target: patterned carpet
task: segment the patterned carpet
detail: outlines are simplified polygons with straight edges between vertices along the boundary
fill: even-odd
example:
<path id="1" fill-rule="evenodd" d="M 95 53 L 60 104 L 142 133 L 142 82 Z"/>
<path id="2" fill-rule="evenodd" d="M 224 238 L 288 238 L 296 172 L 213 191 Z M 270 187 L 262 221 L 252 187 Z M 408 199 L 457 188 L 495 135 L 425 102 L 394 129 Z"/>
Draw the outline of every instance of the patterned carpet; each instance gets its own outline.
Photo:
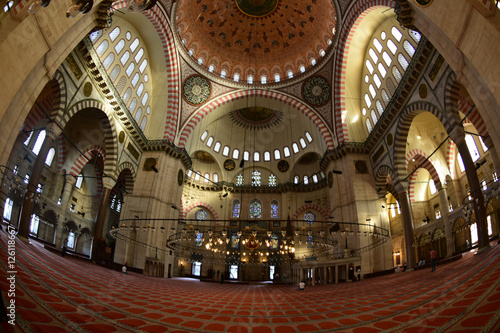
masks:
<path id="1" fill-rule="evenodd" d="M 364 280 L 354 283 L 308 287 L 303 292 L 291 285 L 246 285 L 210 283 L 184 278 L 163 279 L 148 277 L 133 273 L 127 275 L 84 262 L 61 257 L 44 249 L 36 243 L 31 245 L 16 241 L 16 327 L 2 321 L 0 328 L 7 332 L 232 332 L 245 333 L 332 332 L 500 332 L 500 245 L 493 243 L 491 249 L 479 255 L 468 253 L 460 260 L 440 266 L 432 273 L 427 269 Z M 0 230 L 0 287 L 6 305 L 9 286 L 7 278 L 7 234 Z"/>

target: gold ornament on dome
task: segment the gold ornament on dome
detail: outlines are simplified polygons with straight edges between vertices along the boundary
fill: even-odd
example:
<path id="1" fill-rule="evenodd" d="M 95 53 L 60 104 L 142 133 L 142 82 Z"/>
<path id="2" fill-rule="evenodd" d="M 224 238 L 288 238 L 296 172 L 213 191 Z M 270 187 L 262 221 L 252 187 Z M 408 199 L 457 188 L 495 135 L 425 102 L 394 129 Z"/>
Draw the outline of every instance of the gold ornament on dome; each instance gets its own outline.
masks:
<path id="1" fill-rule="evenodd" d="M 230 159 L 226 159 L 228 160 L 225 160 L 224 165 L 224 169 L 227 171 L 231 171 L 235 169 L 235 164 L 234 160 Z"/>
<path id="2" fill-rule="evenodd" d="M 280 160 L 277 165 L 277 167 L 280 172 L 284 172 L 288 171 L 289 167 L 289 163 L 285 160 Z"/>
<path id="3" fill-rule="evenodd" d="M 415 0 L 416 4 L 422 7 L 426 7 L 430 5 L 431 4 L 433 0 Z"/>
<path id="4" fill-rule="evenodd" d="M 419 95 L 422 99 L 426 99 L 428 95 L 428 92 L 427 85 L 423 84 L 422 83 L 419 87 L 418 92 L 419 90 Z"/>
<path id="5" fill-rule="evenodd" d="M 196 159 L 200 160 L 201 162 L 208 163 L 215 163 L 215 160 L 212 155 L 206 152 L 202 151 L 197 151 L 196 154 Z"/>

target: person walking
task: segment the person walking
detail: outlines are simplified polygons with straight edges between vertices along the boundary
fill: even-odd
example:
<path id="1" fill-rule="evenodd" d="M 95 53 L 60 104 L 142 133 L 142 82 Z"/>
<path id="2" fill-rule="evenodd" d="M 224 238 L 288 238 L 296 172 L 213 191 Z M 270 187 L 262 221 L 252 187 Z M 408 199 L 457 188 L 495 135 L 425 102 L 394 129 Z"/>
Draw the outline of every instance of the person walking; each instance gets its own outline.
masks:
<path id="1" fill-rule="evenodd" d="M 434 272 L 436 268 L 435 265 L 435 263 L 437 258 L 438 252 L 432 249 L 430 250 L 431 264 L 431 272 Z"/>

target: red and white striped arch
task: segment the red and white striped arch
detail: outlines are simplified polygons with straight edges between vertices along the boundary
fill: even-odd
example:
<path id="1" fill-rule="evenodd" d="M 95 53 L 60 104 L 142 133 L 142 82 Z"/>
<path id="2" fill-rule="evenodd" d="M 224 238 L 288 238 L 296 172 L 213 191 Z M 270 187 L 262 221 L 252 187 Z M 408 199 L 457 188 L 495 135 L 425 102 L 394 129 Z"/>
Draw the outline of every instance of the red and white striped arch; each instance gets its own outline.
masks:
<path id="1" fill-rule="evenodd" d="M 179 147 L 185 147 L 186 143 L 190 136 L 194 131 L 195 127 L 200 123 L 203 118 L 221 106 L 229 102 L 249 97 L 260 97 L 272 99 L 284 103 L 293 107 L 309 118 L 321 134 L 325 142 L 328 149 L 334 149 L 334 140 L 332 135 L 327 126 L 319 116 L 310 108 L 300 101 L 292 97 L 279 92 L 257 89 L 252 89 L 250 90 L 246 90 L 228 93 L 213 100 L 208 102 L 200 108 L 184 127 L 179 140 Z"/>
<path id="2" fill-rule="evenodd" d="M 209 204 L 205 202 L 197 202 L 190 205 L 184 209 L 184 206 L 183 208 L 181 212 L 182 212 L 182 218 L 184 218 L 194 209 L 198 207 L 202 207 L 208 210 L 212 213 L 214 219 L 217 220 L 219 219 L 217 211 Z M 181 216 L 178 217 L 181 218 Z"/>
<path id="3" fill-rule="evenodd" d="M 180 76 L 178 59 L 173 35 L 167 15 L 159 2 L 152 9 L 141 12 L 150 21 L 158 33 L 165 56 L 165 63 L 167 76 L 168 92 L 168 100 L 165 111 L 167 115 L 163 138 L 174 142 L 177 131 L 179 110 L 179 78 Z M 112 4 L 116 9 L 127 7 L 128 1 L 119 1 Z"/>
<path id="4" fill-rule="evenodd" d="M 467 117 L 477 130 L 478 134 L 485 138 L 489 136 L 489 133 L 484 122 L 476 108 L 472 106 L 466 101 L 462 98 L 459 98 L 459 102 L 458 107 L 459 111 L 465 115 L 469 115 Z"/>
<path id="5" fill-rule="evenodd" d="M 72 176 L 77 177 L 81 172 L 83 168 L 88 162 L 90 160 L 97 154 L 101 154 L 102 157 L 105 165 L 106 159 L 106 153 L 104 149 L 100 146 L 95 145 L 97 146 L 94 146 L 90 147 L 86 150 L 76 159 L 71 168 L 69 174 L 74 175 Z"/>
<path id="6" fill-rule="evenodd" d="M 343 27 L 339 36 L 334 74 L 334 107 L 335 127 L 337 135 L 338 145 L 349 141 L 349 136 L 346 123 L 343 115 L 346 110 L 345 102 L 346 94 L 346 70 L 351 43 L 353 43 L 353 37 L 359 25 L 366 16 L 375 9 L 382 7 L 395 7 L 395 2 L 391 0 L 359 0 L 351 7 L 343 23 Z"/>
<path id="7" fill-rule="evenodd" d="M 309 204 L 304 204 L 303 206 L 299 207 L 293 215 L 291 220 L 297 220 L 300 214 L 309 210 L 314 210 L 322 215 L 322 220 L 327 220 L 328 218 L 328 212 L 323 208 L 317 205 L 312 203 L 307 203 Z M 304 218 L 300 218 L 301 221 Z"/>
<path id="8" fill-rule="evenodd" d="M 448 140 L 447 146 L 446 157 L 447 162 L 450 175 L 451 179 L 454 180 L 456 179 L 455 166 L 455 154 L 456 146 L 452 140 Z"/>

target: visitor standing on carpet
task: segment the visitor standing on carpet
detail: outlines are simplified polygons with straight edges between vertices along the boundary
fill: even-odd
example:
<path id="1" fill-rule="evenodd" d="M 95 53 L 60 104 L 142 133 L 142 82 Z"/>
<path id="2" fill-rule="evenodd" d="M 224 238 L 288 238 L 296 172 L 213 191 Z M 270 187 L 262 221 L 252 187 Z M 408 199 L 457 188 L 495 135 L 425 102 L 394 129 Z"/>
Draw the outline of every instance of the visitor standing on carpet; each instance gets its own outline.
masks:
<path id="1" fill-rule="evenodd" d="M 127 263 L 125 263 L 122 267 L 122 273 L 127 274 L 128 274 L 127 269 Z"/>
<path id="2" fill-rule="evenodd" d="M 432 249 L 430 250 L 431 264 L 431 272 L 435 271 L 436 267 L 435 269 L 435 262 L 437 258 L 437 251 L 436 251 Z"/>
<path id="3" fill-rule="evenodd" d="M 299 290 L 304 290 L 305 286 L 305 284 L 302 280 L 299 284 Z"/>
<path id="4" fill-rule="evenodd" d="M 357 273 L 358 281 L 362 280 L 360 278 L 361 273 L 361 269 L 359 268 L 358 267 Z"/>

